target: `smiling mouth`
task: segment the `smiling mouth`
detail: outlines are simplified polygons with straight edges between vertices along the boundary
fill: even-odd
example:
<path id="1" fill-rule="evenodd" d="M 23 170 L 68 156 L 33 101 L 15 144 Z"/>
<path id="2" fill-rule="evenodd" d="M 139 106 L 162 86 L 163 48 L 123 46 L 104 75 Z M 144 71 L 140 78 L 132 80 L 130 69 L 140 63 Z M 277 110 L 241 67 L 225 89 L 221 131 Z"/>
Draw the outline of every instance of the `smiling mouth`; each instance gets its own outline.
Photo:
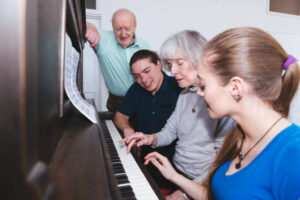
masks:
<path id="1" fill-rule="evenodd" d="M 183 79 L 182 77 L 181 79 L 177 79 L 176 78 L 177 82 L 181 82 Z"/>
<path id="2" fill-rule="evenodd" d="M 153 81 L 149 81 L 149 82 L 142 84 L 146 87 L 144 88 L 149 88 L 151 85 Z"/>

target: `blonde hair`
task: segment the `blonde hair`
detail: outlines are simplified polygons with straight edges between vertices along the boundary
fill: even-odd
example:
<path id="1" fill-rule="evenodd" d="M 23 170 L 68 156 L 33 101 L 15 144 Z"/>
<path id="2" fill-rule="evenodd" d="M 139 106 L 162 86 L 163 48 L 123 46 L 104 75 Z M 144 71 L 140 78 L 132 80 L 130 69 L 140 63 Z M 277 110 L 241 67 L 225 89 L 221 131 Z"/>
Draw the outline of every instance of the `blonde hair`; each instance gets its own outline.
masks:
<path id="1" fill-rule="evenodd" d="M 256 95 L 273 107 L 273 109 L 283 116 L 287 117 L 289 112 L 290 104 L 299 85 L 300 74 L 299 65 L 296 63 L 291 64 L 282 77 L 283 65 L 289 56 L 275 39 L 267 33 L 257 28 L 247 27 L 242 27 L 228 30 L 218 35 L 208 42 L 204 48 L 201 58 L 206 61 L 209 70 L 216 74 L 221 85 L 226 85 L 233 76 L 239 76 L 249 83 Z M 209 199 L 213 199 L 210 188 L 213 175 L 219 166 L 230 160 L 234 159 L 237 155 L 238 151 L 238 145 L 242 135 L 239 129 L 237 127 L 228 133 L 221 148 L 218 153 L 214 163 L 211 168 L 211 172 L 205 184 L 208 187 Z"/>

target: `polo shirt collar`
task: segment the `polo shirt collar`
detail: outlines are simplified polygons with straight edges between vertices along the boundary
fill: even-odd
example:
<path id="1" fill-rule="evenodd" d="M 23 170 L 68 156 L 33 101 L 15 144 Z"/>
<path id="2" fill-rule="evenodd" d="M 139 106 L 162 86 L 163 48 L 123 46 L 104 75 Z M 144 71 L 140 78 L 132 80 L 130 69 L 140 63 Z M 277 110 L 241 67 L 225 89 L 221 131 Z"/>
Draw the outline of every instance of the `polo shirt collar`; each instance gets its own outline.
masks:
<path id="1" fill-rule="evenodd" d="M 190 86 L 189 89 L 190 92 L 195 93 L 198 91 L 198 87 L 194 86 Z"/>

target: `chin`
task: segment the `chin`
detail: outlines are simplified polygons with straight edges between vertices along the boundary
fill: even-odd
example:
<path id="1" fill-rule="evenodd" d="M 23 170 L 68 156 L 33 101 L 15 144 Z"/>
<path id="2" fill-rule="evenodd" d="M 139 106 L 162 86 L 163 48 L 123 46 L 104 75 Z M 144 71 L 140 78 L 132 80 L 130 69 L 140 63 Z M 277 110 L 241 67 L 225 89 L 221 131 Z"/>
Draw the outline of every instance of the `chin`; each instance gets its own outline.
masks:
<path id="1" fill-rule="evenodd" d="M 129 46 L 130 45 L 126 44 L 120 43 L 121 46 L 125 48 Z"/>
<path id="2" fill-rule="evenodd" d="M 143 88 L 150 92 L 152 92 L 154 89 L 151 87 L 148 88 L 146 87 Z"/>
<path id="3" fill-rule="evenodd" d="M 178 87 L 185 88 L 190 86 L 190 85 L 182 83 L 177 84 L 180 86 Z"/>
<path id="4" fill-rule="evenodd" d="M 210 117 L 213 119 L 220 119 L 224 117 L 224 115 L 219 115 L 216 113 L 212 111 L 208 108 L 208 112 Z"/>
<path id="5" fill-rule="evenodd" d="M 128 41 L 120 40 L 118 42 L 122 47 L 126 47 L 129 46 L 129 42 Z"/>

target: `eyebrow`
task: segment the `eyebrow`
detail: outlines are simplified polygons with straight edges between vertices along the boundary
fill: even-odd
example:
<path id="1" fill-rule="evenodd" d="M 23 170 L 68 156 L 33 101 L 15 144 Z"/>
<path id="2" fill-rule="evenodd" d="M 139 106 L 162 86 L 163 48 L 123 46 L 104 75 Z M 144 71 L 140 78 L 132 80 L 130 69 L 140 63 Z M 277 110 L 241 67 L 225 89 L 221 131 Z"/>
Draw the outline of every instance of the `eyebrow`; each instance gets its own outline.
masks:
<path id="1" fill-rule="evenodd" d="M 149 69 L 150 68 L 152 67 L 150 66 L 145 67 L 141 72 L 142 73 L 143 73 Z M 139 75 L 141 73 L 131 73 L 134 75 Z"/>
<path id="2" fill-rule="evenodd" d="M 144 72 L 151 68 L 151 66 L 148 66 L 146 67 L 141 71 Z"/>

